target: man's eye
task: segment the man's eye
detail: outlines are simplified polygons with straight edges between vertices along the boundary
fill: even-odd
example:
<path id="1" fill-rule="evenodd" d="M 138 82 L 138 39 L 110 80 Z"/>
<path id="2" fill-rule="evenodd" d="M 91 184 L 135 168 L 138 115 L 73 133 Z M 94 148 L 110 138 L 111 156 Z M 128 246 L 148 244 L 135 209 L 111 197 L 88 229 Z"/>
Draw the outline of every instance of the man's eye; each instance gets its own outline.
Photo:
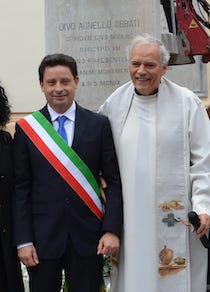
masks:
<path id="1" fill-rule="evenodd" d="M 145 66 L 148 68 L 154 68 L 155 66 L 155 64 L 146 64 Z"/>

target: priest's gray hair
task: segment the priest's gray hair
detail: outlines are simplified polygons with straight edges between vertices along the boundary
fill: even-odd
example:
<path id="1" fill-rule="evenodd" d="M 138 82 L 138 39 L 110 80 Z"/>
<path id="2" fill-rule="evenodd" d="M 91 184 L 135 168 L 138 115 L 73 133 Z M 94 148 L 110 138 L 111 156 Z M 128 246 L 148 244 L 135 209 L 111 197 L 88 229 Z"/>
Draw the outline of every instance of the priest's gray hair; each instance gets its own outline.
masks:
<path id="1" fill-rule="evenodd" d="M 160 50 L 160 59 L 161 65 L 169 64 L 168 63 L 170 57 L 170 53 L 169 52 L 161 41 L 154 37 L 148 34 L 143 34 L 145 35 L 139 35 L 134 38 L 131 43 L 126 49 L 126 52 L 128 60 L 130 60 L 131 56 L 131 52 L 135 45 L 140 44 L 153 44 L 158 46 Z"/>

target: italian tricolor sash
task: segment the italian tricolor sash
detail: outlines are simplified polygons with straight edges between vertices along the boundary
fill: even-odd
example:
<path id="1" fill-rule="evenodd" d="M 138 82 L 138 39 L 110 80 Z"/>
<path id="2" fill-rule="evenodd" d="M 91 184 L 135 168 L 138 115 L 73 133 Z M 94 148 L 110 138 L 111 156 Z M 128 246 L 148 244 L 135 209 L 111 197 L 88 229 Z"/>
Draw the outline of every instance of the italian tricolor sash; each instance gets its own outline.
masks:
<path id="1" fill-rule="evenodd" d="M 73 149 L 68 146 L 60 135 L 56 131 L 48 120 L 44 116 L 41 112 L 37 111 L 19 120 L 18 124 L 24 131 L 38 149 L 49 162 L 61 176 L 71 187 L 85 203 L 96 216 L 99 220 L 103 220 L 103 209 L 102 198 L 100 194 L 100 190 L 98 184 L 89 168 L 87 166 L 80 158 Z"/>

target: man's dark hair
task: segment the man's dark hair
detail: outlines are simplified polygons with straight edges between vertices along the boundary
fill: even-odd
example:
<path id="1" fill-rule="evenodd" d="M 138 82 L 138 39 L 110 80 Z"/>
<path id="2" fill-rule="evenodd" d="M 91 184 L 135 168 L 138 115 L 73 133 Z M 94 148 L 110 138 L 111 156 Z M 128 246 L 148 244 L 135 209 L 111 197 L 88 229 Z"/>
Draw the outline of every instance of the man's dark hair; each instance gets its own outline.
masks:
<path id="1" fill-rule="evenodd" d="M 9 120 L 11 111 L 10 112 L 10 107 L 8 101 L 8 99 L 5 92 L 4 88 L 1 85 L 0 87 L 0 127 L 4 127 Z"/>
<path id="2" fill-rule="evenodd" d="M 46 67 L 53 67 L 58 65 L 65 66 L 69 68 L 74 78 L 75 78 L 78 76 L 77 65 L 75 59 L 70 56 L 61 53 L 57 53 L 57 54 L 48 55 L 44 57 L 40 64 L 38 72 L 39 74 L 39 81 L 42 82 L 43 82 L 43 77 Z"/>

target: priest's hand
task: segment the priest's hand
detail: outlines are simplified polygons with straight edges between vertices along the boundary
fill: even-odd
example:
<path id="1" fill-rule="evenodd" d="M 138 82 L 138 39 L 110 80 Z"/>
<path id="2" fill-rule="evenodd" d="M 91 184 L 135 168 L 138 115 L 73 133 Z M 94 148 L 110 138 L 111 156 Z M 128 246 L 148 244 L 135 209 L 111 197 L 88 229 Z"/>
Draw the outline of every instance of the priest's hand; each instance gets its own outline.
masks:
<path id="1" fill-rule="evenodd" d="M 98 247 L 97 250 L 97 254 L 107 255 L 116 256 L 117 252 L 118 254 L 120 244 L 120 240 L 118 236 L 115 234 L 110 232 L 106 232 L 101 238 L 99 241 Z"/>
<path id="2" fill-rule="evenodd" d="M 104 204 L 106 202 L 106 198 L 105 191 L 107 187 L 107 183 L 106 182 L 102 176 L 100 176 L 100 192 L 103 199 Z"/>
<path id="3" fill-rule="evenodd" d="M 204 235 L 206 234 L 210 227 L 210 216 L 206 214 L 200 214 L 199 216 L 198 214 L 200 221 L 200 226 L 197 230 L 197 234 L 199 237 L 200 238 Z"/>
<path id="4" fill-rule="evenodd" d="M 18 256 L 20 260 L 25 266 L 30 267 L 35 266 L 40 263 L 39 262 L 36 250 L 33 244 L 27 246 L 25 246 L 18 249 Z"/>

